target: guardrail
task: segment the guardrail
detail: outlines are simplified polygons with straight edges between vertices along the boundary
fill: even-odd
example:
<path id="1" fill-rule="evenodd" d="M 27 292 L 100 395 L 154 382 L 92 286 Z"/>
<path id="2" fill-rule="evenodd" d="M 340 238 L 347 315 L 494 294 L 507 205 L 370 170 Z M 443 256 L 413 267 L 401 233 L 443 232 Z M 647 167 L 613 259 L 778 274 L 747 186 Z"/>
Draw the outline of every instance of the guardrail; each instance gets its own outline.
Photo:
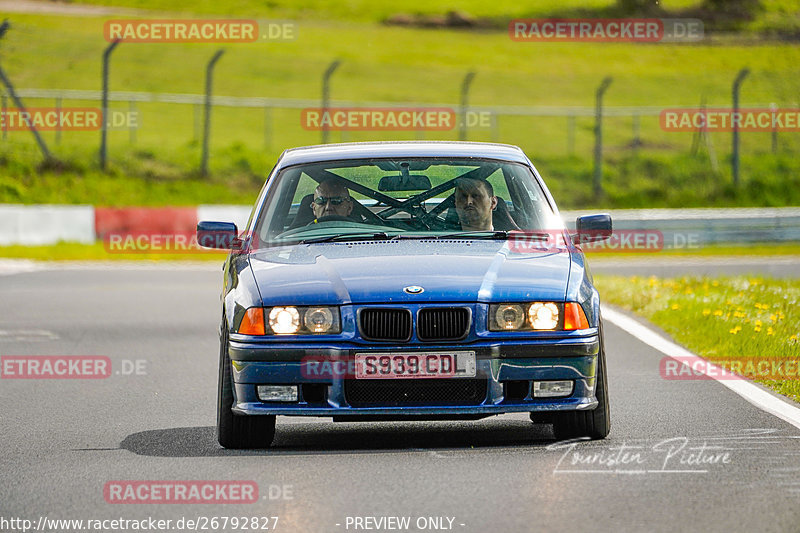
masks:
<path id="1" fill-rule="evenodd" d="M 656 230 L 662 233 L 665 247 L 674 248 L 684 248 L 715 244 L 745 243 L 749 244 L 800 241 L 800 207 L 787 207 L 783 208 L 711 208 L 665 209 L 595 210 L 579 210 L 561 211 L 562 218 L 570 228 L 574 229 L 576 217 L 601 212 L 610 212 L 614 230 Z"/>

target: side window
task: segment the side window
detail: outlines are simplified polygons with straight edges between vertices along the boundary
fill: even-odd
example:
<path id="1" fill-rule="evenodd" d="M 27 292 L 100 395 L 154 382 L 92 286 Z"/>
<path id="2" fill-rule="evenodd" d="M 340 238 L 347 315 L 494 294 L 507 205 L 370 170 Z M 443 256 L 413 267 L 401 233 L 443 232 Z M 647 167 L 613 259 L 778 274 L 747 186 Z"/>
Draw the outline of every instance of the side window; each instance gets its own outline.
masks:
<path id="1" fill-rule="evenodd" d="M 291 168 L 283 171 L 277 186 L 277 189 L 270 191 L 266 209 L 261 213 L 257 227 L 258 238 L 265 242 L 284 231 L 294 219 L 297 208 L 292 200 L 298 192 L 300 179 L 297 175 L 299 171 Z M 309 178 L 303 174 L 304 177 Z"/>
<path id="2" fill-rule="evenodd" d="M 511 215 L 522 229 L 535 230 L 552 229 L 559 226 L 552 224 L 554 215 L 541 190 L 533 179 L 526 176 L 520 177 L 517 173 L 529 171 L 515 165 L 508 165 L 503 168 L 504 181 L 513 203 L 513 208 L 509 208 Z"/>
<path id="3" fill-rule="evenodd" d="M 315 180 L 314 180 L 304 172 L 300 176 L 293 198 L 292 202 L 294 210 L 296 210 L 297 205 L 305 196 L 310 194 L 313 195 L 314 191 L 318 184 Z"/>
<path id="4" fill-rule="evenodd" d="M 509 191 L 502 171 L 499 167 L 497 170 L 487 177 L 487 181 L 491 184 L 495 195 L 500 200 L 506 201 L 510 211 L 513 208 L 509 194 Z"/>
<path id="5" fill-rule="evenodd" d="M 519 205 L 515 206 L 515 203 L 511 193 L 508 188 L 502 168 L 497 168 L 487 179 L 493 189 L 494 194 L 498 201 L 497 212 L 493 215 L 496 219 L 505 217 L 506 218 L 510 217 L 513 222 L 519 227 L 525 227 L 519 222 L 524 218 L 519 211 Z M 503 207 L 505 207 L 506 214 L 502 214 Z"/>

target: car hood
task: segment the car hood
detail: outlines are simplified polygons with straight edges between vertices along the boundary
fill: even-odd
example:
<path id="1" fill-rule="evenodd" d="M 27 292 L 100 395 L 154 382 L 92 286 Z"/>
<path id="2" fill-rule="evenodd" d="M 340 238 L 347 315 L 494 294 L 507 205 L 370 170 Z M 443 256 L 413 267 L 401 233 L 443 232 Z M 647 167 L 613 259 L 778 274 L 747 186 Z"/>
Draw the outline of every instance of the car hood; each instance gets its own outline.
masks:
<path id="1" fill-rule="evenodd" d="M 250 262 L 264 305 L 329 305 L 355 303 L 444 302 L 486 302 L 541 300 L 564 301 L 570 269 L 570 255 L 566 251 L 556 252 L 513 253 L 504 241 L 461 240 L 457 241 L 439 241 L 399 240 L 309 244 L 264 249 L 250 253 Z M 420 294 L 409 294 L 402 290 L 410 285 L 424 288 Z"/>

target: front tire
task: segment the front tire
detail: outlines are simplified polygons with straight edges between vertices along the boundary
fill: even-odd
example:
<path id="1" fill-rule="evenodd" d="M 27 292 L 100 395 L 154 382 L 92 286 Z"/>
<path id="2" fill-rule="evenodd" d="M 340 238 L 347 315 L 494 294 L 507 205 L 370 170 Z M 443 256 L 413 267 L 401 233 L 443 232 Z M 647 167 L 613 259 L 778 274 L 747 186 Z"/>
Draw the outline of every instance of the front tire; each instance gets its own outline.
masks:
<path id="1" fill-rule="evenodd" d="M 228 337 L 226 328 L 220 340 L 220 363 L 218 383 L 217 422 L 217 436 L 219 444 L 228 449 L 259 449 L 268 448 L 274 439 L 276 419 L 275 415 L 265 415 L 251 416 L 234 414 L 231 409 L 234 403 L 231 364 L 227 348 Z"/>
<path id="2" fill-rule="evenodd" d="M 599 405 L 592 411 L 572 411 L 557 413 L 553 413 L 553 426 L 555 438 L 559 440 L 565 440 L 587 436 L 594 440 L 603 439 L 610 433 L 610 413 L 607 389 L 607 377 L 602 324 L 600 328 L 600 347 L 598 355 L 598 365 L 596 373 L 596 395 Z"/>

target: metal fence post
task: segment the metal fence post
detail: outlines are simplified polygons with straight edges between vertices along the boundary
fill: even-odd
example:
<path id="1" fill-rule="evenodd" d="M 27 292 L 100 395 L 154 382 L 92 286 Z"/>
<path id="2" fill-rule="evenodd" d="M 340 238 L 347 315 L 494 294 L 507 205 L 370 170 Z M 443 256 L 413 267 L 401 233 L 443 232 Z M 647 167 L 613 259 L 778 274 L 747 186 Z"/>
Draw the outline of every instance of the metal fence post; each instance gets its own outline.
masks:
<path id="1" fill-rule="evenodd" d="M 10 80 L 6 76 L 4 71 L 0 67 L 0 80 L 5 86 L 8 93 L 21 112 L 25 112 L 25 108 L 22 102 L 16 94 Z M 31 123 L 29 128 L 41 150 L 46 163 L 54 160 L 45 143 L 38 131 Z M 0 38 L 3 37 L 10 27 L 10 25 L 6 19 L 0 26 Z M 5 113 L 6 107 L 6 100 L 4 95 L 3 100 L 3 110 Z M 4 120 L 3 137 L 6 137 L 6 127 Z"/>
<path id="2" fill-rule="evenodd" d="M 739 113 L 739 96 L 740 88 L 742 83 L 749 73 L 749 69 L 743 68 L 738 73 L 734 81 L 732 89 L 733 105 L 732 126 L 733 124 L 732 157 L 732 166 L 733 182 L 735 187 L 739 186 L 740 179 L 739 175 L 740 171 L 739 148 L 739 124 L 740 120 Z"/>
<path id="3" fill-rule="evenodd" d="M 340 66 L 341 62 L 340 60 L 334 60 L 327 68 L 323 74 L 322 83 L 322 102 L 321 100 L 322 107 L 323 121 L 321 137 L 321 144 L 328 144 L 329 134 L 329 129 L 327 123 L 324 118 L 328 110 L 330 97 L 330 79 L 335 70 Z"/>
<path id="4" fill-rule="evenodd" d="M 605 92 L 612 82 L 613 77 L 606 77 L 602 82 L 596 91 L 596 103 L 595 116 L 596 120 L 595 127 L 594 168 L 593 181 L 593 190 L 596 197 L 602 194 L 602 99 Z"/>
<path id="5" fill-rule="evenodd" d="M 204 177 L 208 176 L 208 170 L 210 126 L 211 110 L 212 105 L 211 101 L 213 74 L 213 69 L 216 63 L 225 52 L 221 49 L 216 52 L 207 65 L 206 69 L 205 90 L 204 119 L 203 137 L 201 165 L 201 175 Z"/>
<path id="6" fill-rule="evenodd" d="M 467 73 L 462 82 L 460 94 L 460 111 L 461 119 L 459 135 L 459 140 L 463 141 L 467 140 L 467 123 L 468 101 L 468 95 L 470 86 L 476 74 L 473 70 Z"/>
<path id="7" fill-rule="evenodd" d="M 20 111 L 25 112 L 25 108 L 22 102 L 16 94 L 14 90 L 13 86 L 3 70 L 0 67 L 0 80 L 5 85 L 10 97 Z M 28 127 L 33 135 L 44 157 L 45 161 L 50 161 L 54 160 L 45 143 L 38 131 L 33 124 L 29 124 Z"/>
<path id="8" fill-rule="evenodd" d="M 778 134 L 776 116 L 778 109 L 776 103 L 771 103 L 770 108 L 772 112 L 772 118 L 771 141 L 771 149 L 773 154 L 776 154 L 778 150 Z"/>
<path id="9" fill-rule="evenodd" d="M 109 68 L 110 56 L 114 49 L 122 42 L 118 39 L 113 42 L 104 50 L 102 66 L 102 98 L 101 137 L 100 154 L 99 154 L 101 170 L 106 170 L 107 162 L 107 138 L 108 116 L 108 98 Z"/>
<path id="10" fill-rule="evenodd" d="M 7 116 L 7 95 L 4 93 L 2 96 L 2 101 L 1 103 L 3 116 Z M 5 140 L 7 139 L 7 134 L 8 130 L 7 121 L 3 121 L 2 134 L 2 139 Z"/>

